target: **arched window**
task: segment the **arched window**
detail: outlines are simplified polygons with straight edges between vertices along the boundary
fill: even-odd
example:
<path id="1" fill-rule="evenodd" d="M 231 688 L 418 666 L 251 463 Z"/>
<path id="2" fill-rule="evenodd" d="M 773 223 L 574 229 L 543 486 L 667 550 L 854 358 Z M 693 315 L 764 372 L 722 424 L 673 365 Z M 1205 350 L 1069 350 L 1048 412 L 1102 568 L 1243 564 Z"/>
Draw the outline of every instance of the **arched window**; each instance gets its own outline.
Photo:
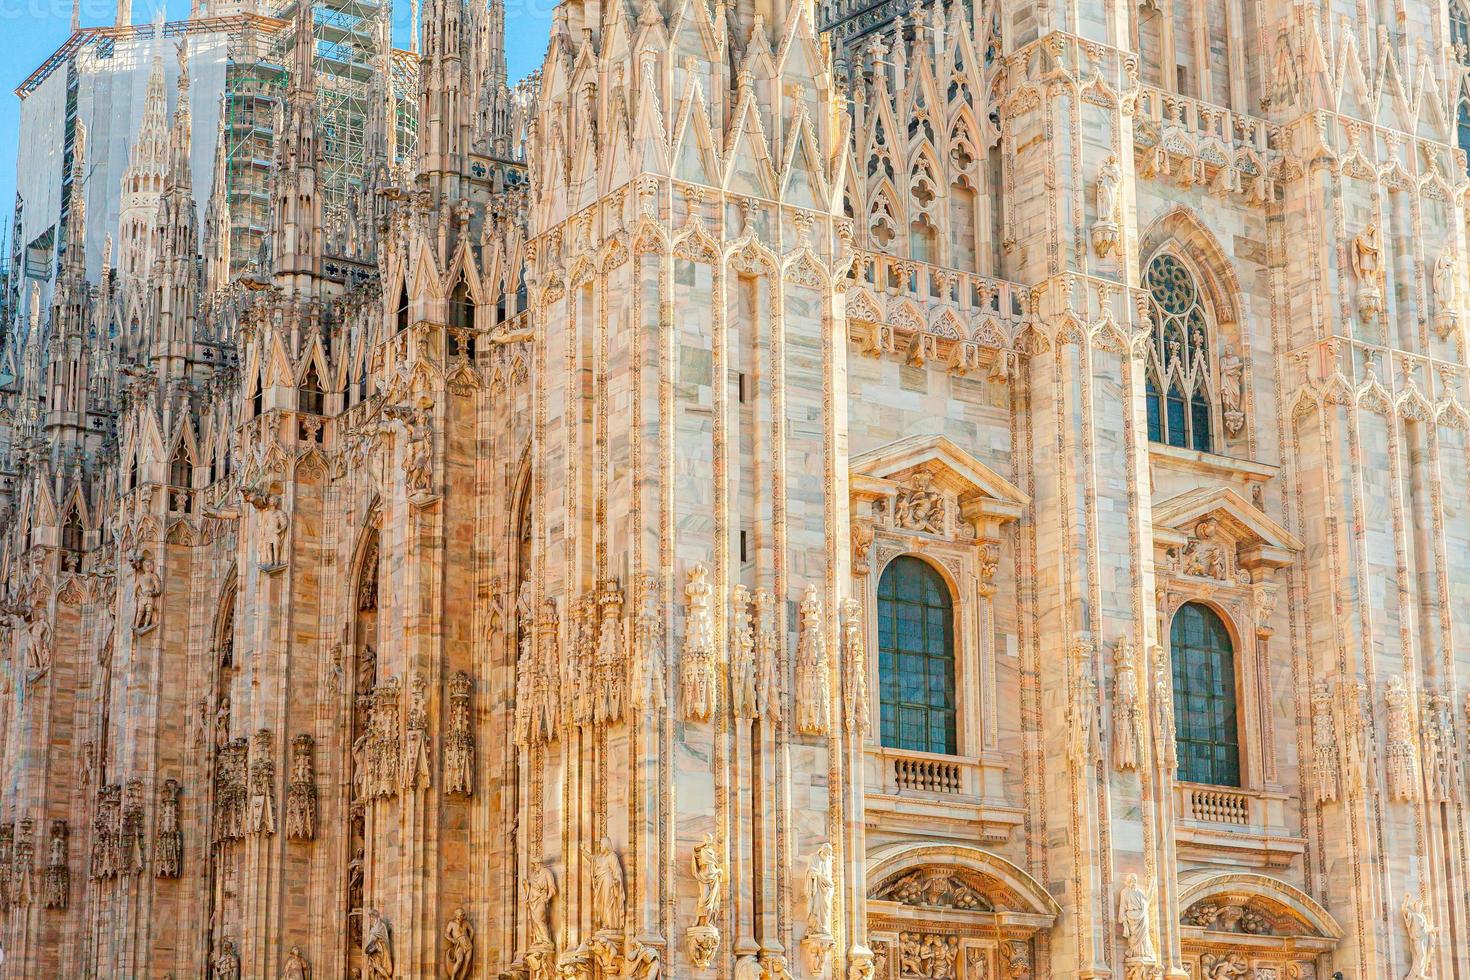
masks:
<path id="1" fill-rule="evenodd" d="M 298 391 L 298 410 L 304 413 L 323 415 L 324 405 L 324 392 L 315 365 L 311 364 Z"/>
<path id="2" fill-rule="evenodd" d="M 462 278 L 452 292 L 449 299 L 448 322 L 448 356 L 452 358 L 460 356 L 473 358 L 475 353 L 474 332 L 475 306 L 466 281 Z"/>
<path id="3" fill-rule="evenodd" d="M 1241 785 L 1235 663 L 1232 639 L 1222 619 L 1208 607 L 1193 603 L 1182 606 L 1173 619 L 1170 634 L 1180 780 L 1223 786 Z"/>
<path id="4" fill-rule="evenodd" d="M 936 570 L 922 559 L 903 555 L 890 563 L 883 573 L 878 588 L 878 616 L 881 742 L 886 747 L 955 755 L 957 751 L 953 602 L 948 586 Z"/>
<path id="5" fill-rule="evenodd" d="M 84 531 L 79 512 L 74 508 L 63 525 L 62 534 L 62 548 L 71 551 L 84 551 Z"/>
<path id="6" fill-rule="evenodd" d="M 1208 452 L 1213 451 L 1212 428 L 1212 360 L 1206 307 L 1195 277 L 1179 258 L 1167 252 L 1157 255 L 1149 264 L 1144 280 L 1153 300 L 1154 342 L 1146 370 L 1146 397 L 1150 441 Z"/>
<path id="7" fill-rule="evenodd" d="M 182 440 L 176 449 L 170 464 L 169 479 L 170 486 L 185 489 L 192 489 L 192 465 Z"/>

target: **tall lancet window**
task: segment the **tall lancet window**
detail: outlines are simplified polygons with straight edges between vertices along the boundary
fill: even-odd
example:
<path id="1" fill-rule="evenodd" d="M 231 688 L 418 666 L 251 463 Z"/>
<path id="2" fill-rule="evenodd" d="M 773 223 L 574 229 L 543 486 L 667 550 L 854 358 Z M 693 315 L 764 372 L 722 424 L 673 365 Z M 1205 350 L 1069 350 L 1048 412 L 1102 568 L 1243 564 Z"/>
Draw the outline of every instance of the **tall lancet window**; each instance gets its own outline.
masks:
<path id="1" fill-rule="evenodd" d="M 184 444 L 180 442 L 171 460 L 169 480 L 171 487 L 187 489 L 192 489 L 192 476 L 193 466 Z"/>
<path id="2" fill-rule="evenodd" d="M 1152 298 L 1155 340 L 1146 367 L 1146 397 L 1150 440 L 1173 446 L 1213 452 L 1213 382 L 1210 321 L 1198 281 L 1192 271 L 1173 253 L 1165 252 L 1156 256 L 1149 264 L 1144 280 Z"/>

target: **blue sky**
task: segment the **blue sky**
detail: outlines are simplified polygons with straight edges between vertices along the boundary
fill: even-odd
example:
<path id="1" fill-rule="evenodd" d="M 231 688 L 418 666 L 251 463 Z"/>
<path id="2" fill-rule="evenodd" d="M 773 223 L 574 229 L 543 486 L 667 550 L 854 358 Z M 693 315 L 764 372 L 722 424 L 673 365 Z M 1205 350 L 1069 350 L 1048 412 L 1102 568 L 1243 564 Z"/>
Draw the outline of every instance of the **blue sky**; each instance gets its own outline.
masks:
<path id="1" fill-rule="evenodd" d="M 0 226 L 8 232 L 13 208 L 18 137 L 19 101 L 12 90 L 64 42 L 70 33 L 71 7 L 69 0 L 0 0 L 0 30 L 6 53 L 0 68 L 0 191 Z M 554 0 L 506 0 L 506 41 L 509 72 L 512 82 L 539 68 L 545 51 Z M 115 20 L 116 0 L 81 0 L 81 22 L 84 27 L 110 25 Z M 395 0 L 395 46 L 408 48 L 409 26 L 409 0 Z M 157 0 L 133 0 L 133 23 L 145 23 L 153 19 Z M 166 0 L 169 19 L 187 18 L 190 7 L 189 0 Z M 274 7 L 274 0 L 265 0 L 264 7 Z"/>

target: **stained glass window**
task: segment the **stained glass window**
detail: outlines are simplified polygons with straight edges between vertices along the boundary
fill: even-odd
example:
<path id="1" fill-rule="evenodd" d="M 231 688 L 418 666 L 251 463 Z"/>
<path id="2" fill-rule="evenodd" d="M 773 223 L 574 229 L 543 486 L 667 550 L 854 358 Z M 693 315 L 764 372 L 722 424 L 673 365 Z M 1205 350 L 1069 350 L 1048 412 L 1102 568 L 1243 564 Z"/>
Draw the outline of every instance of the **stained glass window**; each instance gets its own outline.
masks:
<path id="1" fill-rule="evenodd" d="M 1450 33 L 1454 57 L 1461 67 L 1470 67 L 1470 15 L 1467 11 L 1464 0 L 1451 0 L 1449 7 Z M 1460 79 L 1457 83 L 1459 89 L 1456 101 L 1456 133 L 1458 146 L 1470 154 L 1470 91 L 1466 91 L 1470 81 Z"/>
<path id="2" fill-rule="evenodd" d="M 1149 264 L 1144 280 L 1153 300 L 1155 342 L 1148 361 L 1145 385 L 1150 440 L 1207 452 L 1213 451 L 1212 428 L 1213 407 L 1209 331 L 1203 299 L 1196 278 L 1179 258 L 1165 251 L 1154 258 Z"/>
<path id="3" fill-rule="evenodd" d="M 881 577 L 878 590 L 878 612 L 881 742 L 886 747 L 954 755 L 957 750 L 953 605 L 948 585 L 934 568 L 919 558 L 903 556 L 890 563 Z"/>
<path id="4" fill-rule="evenodd" d="M 1175 616 L 1170 630 L 1174 700 L 1180 780 L 1226 786 L 1240 786 L 1239 743 L 1233 644 L 1224 623 L 1216 613 L 1205 605 L 1185 604 Z"/>

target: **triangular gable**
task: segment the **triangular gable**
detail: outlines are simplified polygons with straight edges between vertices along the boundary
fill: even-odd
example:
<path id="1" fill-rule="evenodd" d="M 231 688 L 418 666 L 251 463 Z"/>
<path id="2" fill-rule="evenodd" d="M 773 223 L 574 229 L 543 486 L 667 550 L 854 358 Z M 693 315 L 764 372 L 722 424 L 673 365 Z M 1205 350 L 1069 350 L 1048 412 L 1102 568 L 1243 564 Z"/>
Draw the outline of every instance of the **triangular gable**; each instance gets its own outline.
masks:
<path id="1" fill-rule="evenodd" d="M 988 537 L 986 524 L 992 527 L 1017 519 L 1030 501 L 1029 497 L 1007 479 L 942 435 L 917 435 L 904 438 L 853 457 L 850 462 L 854 496 L 884 495 L 919 470 L 927 472 L 937 488 L 954 494 L 964 518 L 975 522 L 981 538 Z"/>
<path id="2" fill-rule="evenodd" d="M 1241 563 L 1245 567 L 1283 567 L 1291 562 L 1293 553 L 1301 551 L 1304 546 L 1300 540 L 1230 487 L 1218 486 L 1189 490 L 1153 506 L 1154 535 L 1156 543 L 1175 543 L 1184 541 L 1200 521 L 1208 517 L 1218 522 L 1236 541 Z"/>

